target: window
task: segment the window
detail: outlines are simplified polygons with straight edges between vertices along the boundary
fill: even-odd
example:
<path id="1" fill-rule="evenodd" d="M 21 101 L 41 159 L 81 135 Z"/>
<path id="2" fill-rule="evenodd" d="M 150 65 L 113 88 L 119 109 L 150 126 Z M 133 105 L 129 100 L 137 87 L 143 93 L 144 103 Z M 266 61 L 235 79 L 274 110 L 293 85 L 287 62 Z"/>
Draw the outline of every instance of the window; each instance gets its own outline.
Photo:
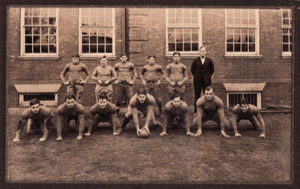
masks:
<path id="1" fill-rule="evenodd" d="M 225 48 L 225 55 L 259 55 L 259 29 L 258 10 L 252 9 L 225 9 L 226 20 L 225 27 L 226 32 L 225 43 L 226 43 Z"/>
<path id="2" fill-rule="evenodd" d="M 114 8 L 80 8 L 80 18 L 79 22 L 80 28 L 79 43 L 80 41 L 79 50 L 79 54 L 82 56 L 88 56 L 86 57 L 95 56 L 100 56 L 105 54 L 108 55 L 114 55 L 115 32 L 114 29 L 115 22 L 114 13 Z"/>
<path id="3" fill-rule="evenodd" d="M 58 52 L 58 34 L 57 36 L 58 30 L 58 8 L 22 8 L 21 11 L 21 56 L 57 56 Z"/>
<path id="4" fill-rule="evenodd" d="M 241 98 L 245 98 L 247 99 L 249 104 L 252 104 L 256 106 L 260 109 L 261 109 L 261 105 L 258 102 L 258 97 L 261 98 L 261 93 L 250 93 L 246 92 L 248 93 L 228 93 L 227 96 L 228 94 L 227 106 L 232 108 L 233 107 L 238 104 Z"/>
<path id="5" fill-rule="evenodd" d="M 29 106 L 29 101 L 34 98 L 38 98 L 41 102 L 42 104 L 50 106 L 57 106 L 58 104 L 58 92 L 61 86 L 61 84 L 16 84 L 14 85 L 18 93 L 19 97 L 19 105 L 24 106 Z"/>
<path id="6" fill-rule="evenodd" d="M 173 52 L 178 51 L 184 54 L 198 54 L 198 48 L 202 45 L 201 26 L 201 9 L 167 9 L 167 15 L 166 24 L 167 28 L 166 33 L 166 48 L 167 54 L 173 54 Z"/>
<path id="7" fill-rule="evenodd" d="M 282 31 L 283 37 L 283 44 L 282 55 L 285 56 L 291 56 L 292 48 L 292 13 L 290 9 L 281 9 L 282 21 L 282 25 L 283 33 Z"/>
<path id="8" fill-rule="evenodd" d="M 262 93 L 266 84 L 267 83 L 223 83 L 224 86 L 227 92 L 227 106 L 232 108 L 233 107 L 237 104 L 239 103 L 240 98 L 246 98 L 248 101 L 248 103 L 252 104 L 258 107 L 258 109 L 261 109 L 262 108 L 262 104 L 261 99 Z"/>

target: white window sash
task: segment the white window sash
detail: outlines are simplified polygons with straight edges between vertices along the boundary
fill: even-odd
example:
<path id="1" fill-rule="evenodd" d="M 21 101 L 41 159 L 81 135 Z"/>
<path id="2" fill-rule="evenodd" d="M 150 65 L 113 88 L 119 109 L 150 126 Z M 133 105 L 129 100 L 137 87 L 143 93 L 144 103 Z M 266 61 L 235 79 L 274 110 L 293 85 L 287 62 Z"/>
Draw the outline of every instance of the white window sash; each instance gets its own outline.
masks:
<path id="1" fill-rule="evenodd" d="M 24 23 L 25 17 L 25 7 L 21 8 L 21 20 L 20 24 L 21 24 L 20 34 L 21 38 L 20 53 L 21 51 L 20 55 L 26 57 L 56 57 L 58 56 L 59 48 L 58 42 L 59 40 L 59 20 L 59 13 L 58 15 L 59 9 L 57 8 L 55 8 L 56 12 L 56 25 L 54 25 L 56 28 L 56 35 L 55 33 L 56 39 L 56 53 L 32 53 L 25 53 L 25 21 Z M 40 25 L 39 27 L 41 27 Z"/>
<path id="2" fill-rule="evenodd" d="M 112 8 L 112 26 L 84 26 L 84 28 L 112 28 L 112 37 L 113 41 L 112 46 L 112 53 L 83 53 L 82 50 L 82 29 L 81 25 L 82 21 L 82 9 L 84 8 L 79 8 L 79 25 L 78 23 L 79 29 L 78 27 L 79 35 L 79 44 L 78 49 L 80 57 L 87 57 L 95 58 L 100 57 L 104 55 L 113 57 L 114 55 L 115 57 L 116 36 L 115 38 L 115 8 Z"/>
<path id="3" fill-rule="evenodd" d="M 166 55 L 173 55 L 174 52 L 178 52 L 176 50 L 174 51 L 168 51 L 169 46 L 168 37 L 168 33 L 169 29 L 198 29 L 198 47 L 201 47 L 202 45 L 202 9 L 197 9 L 198 11 L 198 26 L 189 26 L 191 27 L 185 26 L 169 26 L 168 13 L 169 9 L 166 9 L 166 45 L 165 43 L 166 51 Z M 198 55 L 198 50 L 196 51 L 178 51 L 182 54 L 180 55 Z M 176 44 L 176 41 L 175 42 Z"/>
<path id="4" fill-rule="evenodd" d="M 258 9 L 255 9 L 255 26 L 251 26 L 247 27 L 243 26 L 227 26 L 227 9 L 225 9 L 225 55 L 234 56 L 248 56 L 259 55 L 260 51 L 260 45 L 259 43 L 260 41 L 259 36 L 260 38 L 259 32 L 260 34 L 259 19 L 259 13 Z M 255 29 L 255 51 L 253 52 L 227 52 L 227 31 L 228 27 L 230 29 Z M 234 46 L 233 47 L 234 49 Z"/>

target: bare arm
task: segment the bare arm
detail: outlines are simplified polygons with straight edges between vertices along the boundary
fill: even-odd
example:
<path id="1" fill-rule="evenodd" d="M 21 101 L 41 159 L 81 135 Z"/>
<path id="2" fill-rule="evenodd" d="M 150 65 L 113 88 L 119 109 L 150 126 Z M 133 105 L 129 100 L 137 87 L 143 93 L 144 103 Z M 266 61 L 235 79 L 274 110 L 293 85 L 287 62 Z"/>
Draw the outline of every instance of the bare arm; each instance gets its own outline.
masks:
<path id="1" fill-rule="evenodd" d="M 147 110 L 147 115 L 145 125 L 145 127 L 147 127 L 148 129 L 149 125 L 149 124 L 151 120 L 153 112 L 153 105 L 148 105 Z"/>
<path id="2" fill-rule="evenodd" d="M 258 137 L 265 137 L 265 124 L 263 119 L 260 113 L 258 111 L 258 115 L 257 113 L 256 117 L 260 124 L 262 131 L 260 136 Z"/>
<path id="3" fill-rule="evenodd" d="M 135 126 L 138 132 L 139 128 L 139 123 L 138 116 L 138 112 L 136 107 L 132 108 L 131 106 L 131 112 L 133 117 L 133 121 Z"/>
<path id="4" fill-rule="evenodd" d="M 225 116 L 225 115 L 224 111 L 223 106 L 220 106 L 218 109 L 217 113 L 219 117 L 220 121 L 221 131 L 221 135 L 225 137 L 226 138 L 230 137 L 229 136 L 229 135 L 226 134 L 225 129 L 225 125 L 228 125 L 228 122 Z"/>
<path id="5" fill-rule="evenodd" d="M 187 79 L 188 81 L 188 73 L 186 68 L 184 67 L 182 71 L 184 77 L 182 81 L 181 81 L 183 85 L 186 81 Z"/>
<path id="6" fill-rule="evenodd" d="M 169 77 L 170 75 L 170 69 L 167 67 L 165 78 L 167 82 L 171 84 L 172 81 L 171 81 Z"/>
<path id="7" fill-rule="evenodd" d="M 114 69 L 111 69 L 111 76 L 113 76 L 109 79 L 108 80 L 110 83 L 113 82 L 117 79 L 117 75 Z"/>
<path id="8" fill-rule="evenodd" d="M 68 65 L 66 65 L 60 75 L 60 77 L 63 83 L 67 82 L 67 79 L 66 81 L 65 76 L 69 70 L 69 69 Z"/>

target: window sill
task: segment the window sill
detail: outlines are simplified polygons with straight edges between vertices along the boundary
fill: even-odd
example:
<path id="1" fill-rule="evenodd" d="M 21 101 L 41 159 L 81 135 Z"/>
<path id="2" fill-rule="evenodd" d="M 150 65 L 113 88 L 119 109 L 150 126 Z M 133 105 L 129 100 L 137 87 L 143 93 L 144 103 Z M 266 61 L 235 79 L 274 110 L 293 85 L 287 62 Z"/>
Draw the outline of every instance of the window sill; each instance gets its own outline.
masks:
<path id="1" fill-rule="evenodd" d="M 200 56 L 199 54 L 181 54 L 180 58 L 181 56 L 181 59 L 194 59 Z M 168 58 L 173 58 L 173 54 L 168 54 L 164 56 L 166 57 L 164 58 L 170 59 Z"/>
<path id="2" fill-rule="evenodd" d="M 18 56 L 17 59 L 22 61 L 31 60 L 35 61 L 50 60 L 60 60 L 60 56 Z"/>
<path id="3" fill-rule="evenodd" d="M 264 57 L 261 55 L 224 55 L 224 58 L 233 59 L 261 59 Z"/>
<path id="4" fill-rule="evenodd" d="M 292 58 L 292 54 L 290 53 L 282 53 L 281 58 L 288 59 L 288 58 Z"/>
<path id="5" fill-rule="evenodd" d="M 85 56 L 81 55 L 80 58 L 82 60 L 97 60 L 103 56 Z M 110 60 L 114 60 L 118 58 L 115 56 L 111 56 L 107 55 L 107 59 Z"/>

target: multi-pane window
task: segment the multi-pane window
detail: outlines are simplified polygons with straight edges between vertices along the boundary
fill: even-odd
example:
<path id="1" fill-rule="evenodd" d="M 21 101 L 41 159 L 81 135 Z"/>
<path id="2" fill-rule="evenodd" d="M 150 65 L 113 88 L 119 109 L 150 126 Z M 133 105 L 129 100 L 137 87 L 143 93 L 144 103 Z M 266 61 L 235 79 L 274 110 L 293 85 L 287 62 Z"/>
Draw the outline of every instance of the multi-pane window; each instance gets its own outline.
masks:
<path id="1" fill-rule="evenodd" d="M 283 37 L 283 54 L 290 54 L 292 51 L 292 13 L 290 9 L 282 9 L 282 19 Z"/>
<path id="2" fill-rule="evenodd" d="M 22 32 L 21 39 L 22 43 L 21 50 L 22 55 L 56 55 L 58 50 L 57 34 L 58 26 L 57 12 L 57 8 L 40 8 L 22 8 L 22 12 L 21 31 Z"/>
<path id="3" fill-rule="evenodd" d="M 166 50 L 167 48 L 167 53 L 171 54 L 173 52 L 178 51 L 184 53 L 197 53 L 198 49 L 201 45 L 202 41 L 201 40 L 201 10 L 197 9 L 167 9 L 167 45 Z"/>
<path id="4" fill-rule="evenodd" d="M 80 11 L 80 55 L 90 55 L 109 54 L 113 54 L 114 52 L 114 8 L 81 8 Z"/>
<path id="5" fill-rule="evenodd" d="M 226 9 L 226 54 L 253 55 L 257 55 L 259 50 L 259 38 L 258 40 L 259 34 L 259 30 L 258 11 L 254 9 Z"/>

